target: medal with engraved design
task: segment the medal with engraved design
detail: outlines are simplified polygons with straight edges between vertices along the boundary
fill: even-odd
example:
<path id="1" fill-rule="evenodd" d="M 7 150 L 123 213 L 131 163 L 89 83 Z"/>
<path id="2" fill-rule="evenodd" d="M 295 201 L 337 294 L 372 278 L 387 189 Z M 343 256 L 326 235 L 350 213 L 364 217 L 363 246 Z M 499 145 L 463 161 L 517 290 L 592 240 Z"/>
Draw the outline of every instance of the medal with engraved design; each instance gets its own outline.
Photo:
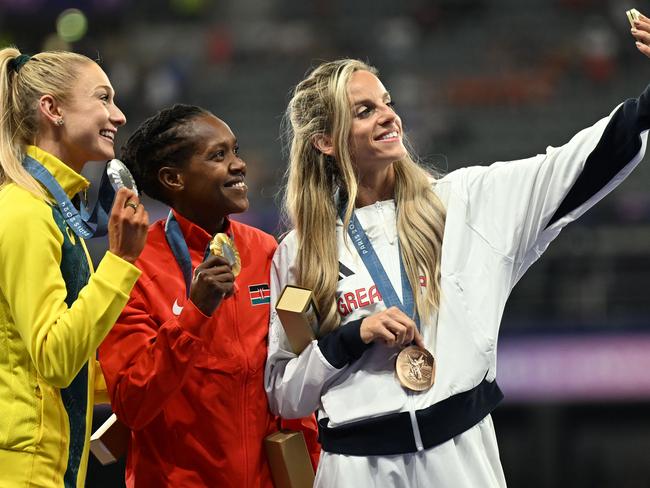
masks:
<path id="1" fill-rule="evenodd" d="M 232 272 L 235 277 L 241 272 L 241 261 L 239 253 L 232 239 L 226 233 L 217 233 L 210 243 L 210 250 L 212 254 L 224 257 L 229 263 L 232 269 Z"/>
<path id="2" fill-rule="evenodd" d="M 398 355 L 396 361 L 396 374 L 401 384 L 406 388 L 413 391 L 424 391 L 428 389 L 433 385 L 435 376 L 435 361 L 433 355 L 427 350 L 417 346 L 412 345 L 403 349 Z"/>
<path id="3" fill-rule="evenodd" d="M 106 170 L 110 183 L 116 191 L 123 187 L 132 190 L 138 197 L 138 190 L 134 178 L 124 163 L 117 159 L 112 159 L 107 163 Z"/>

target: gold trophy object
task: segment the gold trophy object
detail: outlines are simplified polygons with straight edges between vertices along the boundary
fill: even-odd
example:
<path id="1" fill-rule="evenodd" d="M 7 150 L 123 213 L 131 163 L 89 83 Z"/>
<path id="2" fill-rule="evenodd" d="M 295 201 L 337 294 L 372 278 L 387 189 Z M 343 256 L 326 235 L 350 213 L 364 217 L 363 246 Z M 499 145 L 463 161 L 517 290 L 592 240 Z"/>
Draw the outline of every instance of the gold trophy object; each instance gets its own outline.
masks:
<path id="1" fill-rule="evenodd" d="M 103 466 L 114 463 L 126 454 L 131 435 L 130 429 L 120 421 L 114 413 L 90 436 L 90 450 Z"/>
<path id="2" fill-rule="evenodd" d="M 292 350 L 295 354 L 299 354 L 306 348 L 308 344 L 318 336 L 319 318 L 317 308 L 313 298 L 312 290 L 292 285 L 286 285 L 275 307 L 278 315 L 290 344 Z"/>
<path id="3" fill-rule="evenodd" d="M 304 438 L 303 433 L 299 431 L 282 430 L 266 437 L 264 443 L 271 472 L 276 488 L 312 488 L 314 480 L 314 474 Z M 316 338 L 319 325 L 319 319 L 317 310 L 311 290 L 293 285 L 286 285 L 276 304 L 275 308 L 293 352 L 298 355 Z"/>
<path id="4" fill-rule="evenodd" d="M 275 488 L 312 488 L 314 481 L 314 473 L 304 438 L 303 433 L 298 431 L 281 430 L 266 437 L 264 443 Z"/>

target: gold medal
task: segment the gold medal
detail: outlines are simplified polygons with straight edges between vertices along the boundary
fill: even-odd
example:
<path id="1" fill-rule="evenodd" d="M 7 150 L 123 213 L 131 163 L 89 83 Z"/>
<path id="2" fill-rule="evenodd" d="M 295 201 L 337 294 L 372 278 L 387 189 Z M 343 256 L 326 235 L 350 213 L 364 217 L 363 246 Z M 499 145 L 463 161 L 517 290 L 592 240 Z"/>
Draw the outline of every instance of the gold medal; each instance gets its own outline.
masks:
<path id="1" fill-rule="evenodd" d="M 226 233 L 217 233 L 210 243 L 210 250 L 212 254 L 224 257 L 229 263 L 232 269 L 233 274 L 235 277 L 241 272 L 241 259 L 233 241 Z"/>
<path id="2" fill-rule="evenodd" d="M 427 350 L 417 346 L 412 345 L 403 349 L 398 355 L 396 361 L 396 374 L 402 386 L 413 391 L 423 391 L 428 389 L 433 385 L 435 376 L 435 361 L 433 355 Z"/>

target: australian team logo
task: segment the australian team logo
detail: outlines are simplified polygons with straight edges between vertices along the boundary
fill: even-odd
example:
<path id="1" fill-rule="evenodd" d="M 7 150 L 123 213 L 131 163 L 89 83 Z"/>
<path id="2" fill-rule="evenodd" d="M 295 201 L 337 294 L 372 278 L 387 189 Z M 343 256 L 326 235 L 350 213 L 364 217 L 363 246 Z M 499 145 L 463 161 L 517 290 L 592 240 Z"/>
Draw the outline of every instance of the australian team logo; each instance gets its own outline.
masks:
<path id="1" fill-rule="evenodd" d="M 270 304 L 270 288 L 268 284 L 256 284 L 254 285 L 249 285 L 249 295 L 251 303 L 254 306 L 266 304 Z"/>

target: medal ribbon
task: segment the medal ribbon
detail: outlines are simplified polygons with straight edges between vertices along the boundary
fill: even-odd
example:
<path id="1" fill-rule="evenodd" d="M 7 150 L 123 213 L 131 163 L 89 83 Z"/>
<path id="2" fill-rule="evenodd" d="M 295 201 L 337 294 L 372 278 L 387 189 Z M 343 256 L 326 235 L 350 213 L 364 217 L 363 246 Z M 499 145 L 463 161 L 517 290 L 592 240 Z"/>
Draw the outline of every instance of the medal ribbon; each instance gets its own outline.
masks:
<path id="1" fill-rule="evenodd" d="M 84 203 L 80 201 L 80 211 L 77 210 L 61 186 L 50 172 L 42 164 L 27 155 L 23 161 L 23 167 L 38 181 L 45 187 L 56 201 L 58 207 L 67 223 L 75 234 L 82 238 L 87 239 L 106 235 L 108 228 L 108 218 L 114 197 L 115 192 L 112 188 L 105 172 L 103 173 L 97 202 L 91 215 Z"/>
<path id="2" fill-rule="evenodd" d="M 400 252 L 400 270 L 402 285 L 402 290 L 403 300 L 400 300 L 388 276 L 363 228 L 354 212 L 353 212 L 347 228 L 347 231 L 372 279 L 378 289 L 387 308 L 392 306 L 396 306 L 408 316 L 413 318 L 419 331 L 420 329 L 420 323 L 419 316 L 414 313 L 414 295 L 406 273 Z M 339 212 L 341 220 L 344 221 L 344 205 L 342 205 Z"/>
<path id="3" fill-rule="evenodd" d="M 175 258 L 183 274 L 186 286 L 186 297 L 189 297 L 190 288 L 193 274 L 193 269 L 190 255 L 188 247 L 177 220 L 173 214 L 171 209 L 165 223 L 165 236 Z M 210 242 L 208 242 L 204 254 L 203 262 L 207 259 L 210 254 Z"/>

